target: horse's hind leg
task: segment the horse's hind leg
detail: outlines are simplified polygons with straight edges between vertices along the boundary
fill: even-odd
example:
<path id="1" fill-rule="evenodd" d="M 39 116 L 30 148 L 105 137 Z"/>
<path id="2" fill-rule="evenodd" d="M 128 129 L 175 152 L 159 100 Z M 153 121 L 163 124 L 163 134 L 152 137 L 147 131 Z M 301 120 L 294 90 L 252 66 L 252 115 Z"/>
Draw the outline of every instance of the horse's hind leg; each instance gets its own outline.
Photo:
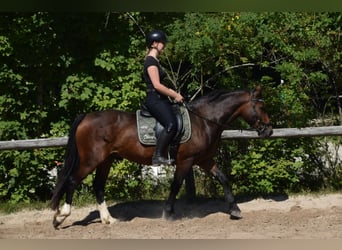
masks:
<path id="1" fill-rule="evenodd" d="M 86 166 L 81 164 L 76 172 L 68 177 L 68 178 L 64 186 L 65 190 L 66 197 L 65 198 L 65 202 L 61 210 L 58 209 L 54 216 L 53 223 L 54 227 L 57 229 L 59 225 L 61 225 L 66 218 L 71 214 L 71 208 L 73 196 L 74 192 L 76 188 L 87 175 L 93 171 L 94 167 L 84 167 Z"/>
<path id="2" fill-rule="evenodd" d="M 177 176 L 176 173 L 175 173 L 173 181 L 172 181 L 170 193 L 167 201 L 164 207 L 163 214 L 163 218 L 168 219 L 172 219 L 172 215 L 174 214 L 174 206 L 176 199 L 176 197 L 178 193 L 183 182 L 184 178 L 183 176 Z"/>
<path id="3" fill-rule="evenodd" d="M 186 196 L 186 197 L 189 202 L 190 202 L 194 201 L 196 197 L 196 190 L 194 180 L 194 175 L 193 168 L 191 167 L 185 177 Z"/>
<path id="4" fill-rule="evenodd" d="M 97 202 L 97 204 L 102 224 L 111 224 L 117 221 L 116 220 L 111 216 L 109 212 L 104 198 L 105 186 L 106 181 L 109 173 L 111 161 L 107 161 L 102 164 L 96 169 L 96 175 L 93 184 L 93 186 Z"/>
<path id="5" fill-rule="evenodd" d="M 69 177 L 65 186 L 66 192 L 66 199 L 62 209 L 57 209 L 53 219 L 53 225 L 56 230 L 60 224 L 61 225 L 65 220 L 71 213 L 71 211 L 72 197 L 75 189 L 78 183 L 74 181 L 74 179 L 73 177 Z"/>
<path id="6" fill-rule="evenodd" d="M 183 183 L 185 176 L 189 173 L 189 169 L 190 171 L 192 165 L 192 161 L 188 162 L 178 163 L 176 167 L 176 172 L 175 170 L 173 181 L 172 181 L 170 193 L 167 201 L 166 202 L 163 212 L 163 217 L 167 219 L 172 219 L 172 215 L 174 214 L 174 206 L 176 199 L 178 193 Z"/>

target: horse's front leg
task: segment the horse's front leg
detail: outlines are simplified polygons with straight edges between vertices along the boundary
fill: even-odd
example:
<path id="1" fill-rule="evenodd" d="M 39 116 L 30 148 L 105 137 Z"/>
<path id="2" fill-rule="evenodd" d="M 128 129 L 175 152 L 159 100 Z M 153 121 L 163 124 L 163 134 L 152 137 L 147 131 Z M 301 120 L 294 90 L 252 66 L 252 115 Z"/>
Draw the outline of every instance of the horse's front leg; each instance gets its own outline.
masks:
<path id="1" fill-rule="evenodd" d="M 97 207 L 100 215 L 101 222 L 104 224 L 111 224 L 116 222 L 117 220 L 112 217 L 109 212 L 108 209 L 107 205 L 104 198 L 105 186 L 106 181 L 109 173 L 110 168 L 110 164 L 103 164 L 96 169 L 96 175 L 93 183 L 93 187 L 97 203 Z"/>
<path id="2" fill-rule="evenodd" d="M 242 218 L 241 213 L 241 211 L 236 203 L 231 190 L 227 177 L 223 173 L 217 166 L 215 162 L 214 163 L 214 164 L 210 171 L 213 176 L 220 182 L 223 187 L 225 195 L 225 198 L 228 203 L 229 207 L 229 212 L 232 220 L 233 219 L 240 219 Z"/>

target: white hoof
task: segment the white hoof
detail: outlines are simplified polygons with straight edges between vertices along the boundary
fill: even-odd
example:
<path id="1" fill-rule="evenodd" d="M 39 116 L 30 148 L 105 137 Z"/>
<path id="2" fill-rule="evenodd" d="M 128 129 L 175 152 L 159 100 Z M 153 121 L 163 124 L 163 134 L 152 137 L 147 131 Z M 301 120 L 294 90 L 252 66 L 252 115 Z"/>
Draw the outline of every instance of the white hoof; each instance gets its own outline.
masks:
<path id="1" fill-rule="evenodd" d="M 118 220 L 113 218 L 114 217 L 108 216 L 110 217 L 102 218 L 101 217 L 101 222 L 104 224 L 113 224 L 117 222 L 118 222 Z"/>
<path id="2" fill-rule="evenodd" d="M 71 213 L 71 205 L 65 203 L 62 208 L 61 210 L 57 210 L 54 216 L 53 223 L 54 228 L 57 229 Z"/>
<path id="3" fill-rule="evenodd" d="M 118 220 L 113 218 L 110 214 L 107 207 L 105 200 L 103 203 L 99 204 L 98 205 L 98 210 L 100 214 L 100 218 L 102 223 L 105 224 L 112 224 L 117 222 Z"/>

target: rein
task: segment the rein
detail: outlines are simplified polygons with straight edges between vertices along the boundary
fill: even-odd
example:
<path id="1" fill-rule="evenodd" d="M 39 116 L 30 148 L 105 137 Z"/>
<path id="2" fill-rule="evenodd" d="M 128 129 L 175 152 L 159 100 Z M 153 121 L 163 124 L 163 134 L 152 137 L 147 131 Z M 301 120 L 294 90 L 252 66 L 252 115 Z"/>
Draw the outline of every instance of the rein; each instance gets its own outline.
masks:
<path id="1" fill-rule="evenodd" d="M 201 115 L 197 112 L 191 109 L 187 103 L 185 102 L 183 102 L 184 107 L 190 112 L 202 119 L 214 124 L 220 127 L 225 128 L 229 128 L 229 126 L 230 125 L 221 123 L 208 119 L 208 118 Z M 268 128 L 266 127 L 271 125 L 270 123 L 266 123 L 262 122 L 258 116 L 259 115 L 256 115 L 256 122 L 258 122 L 257 131 L 259 135 L 261 133 Z M 258 102 L 264 102 L 263 99 L 259 98 L 253 98 L 254 90 L 251 90 L 250 93 L 250 100 L 253 104 L 253 109 L 255 113 L 256 114 L 257 114 L 255 104 Z"/>
<path id="2" fill-rule="evenodd" d="M 201 115 L 190 108 L 187 103 L 183 102 L 184 107 L 190 112 L 202 119 L 214 124 L 220 127 L 226 128 L 230 127 L 228 125 L 220 123 L 217 122 L 209 119 Z"/>

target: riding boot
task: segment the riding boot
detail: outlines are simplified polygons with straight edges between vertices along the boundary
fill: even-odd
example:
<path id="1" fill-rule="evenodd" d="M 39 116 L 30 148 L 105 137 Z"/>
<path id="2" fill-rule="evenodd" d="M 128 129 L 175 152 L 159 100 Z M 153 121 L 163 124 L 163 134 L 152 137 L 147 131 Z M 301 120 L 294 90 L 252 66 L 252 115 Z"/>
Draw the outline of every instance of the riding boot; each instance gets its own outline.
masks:
<path id="1" fill-rule="evenodd" d="M 152 165 L 171 165 L 173 164 L 175 160 L 173 159 L 169 159 L 164 156 L 170 143 L 173 138 L 173 133 L 171 133 L 164 129 L 161 133 L 157 139 L 156 147 L 155 152 L 152 159 Z"/>
<path id="2" fill-rule="evenodd" d="M 179 142 L 172 142 L 169 147 L 169 155 L 171 159 L 176 159 L 177 157 L 178 150 L 179 146 Z"/>

